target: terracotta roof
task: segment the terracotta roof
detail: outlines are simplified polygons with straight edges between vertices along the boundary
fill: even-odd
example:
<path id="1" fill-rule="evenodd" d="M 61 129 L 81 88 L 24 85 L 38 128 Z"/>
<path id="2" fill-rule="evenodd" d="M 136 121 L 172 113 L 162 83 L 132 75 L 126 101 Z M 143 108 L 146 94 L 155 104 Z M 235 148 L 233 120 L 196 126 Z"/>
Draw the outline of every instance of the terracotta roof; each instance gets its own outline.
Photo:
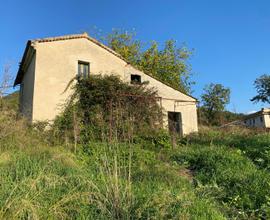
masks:
<path id="1" fill-rule="evenodd" d="M 30 40 L 27 43 L 22 60 L 20 63 L 18 72 L 16 78 L 14 82 L 14 86 L 18 85 L 21 81 L 23 76 L 22 65 L 25 61 L 27 53 L 30 47 L 35 43 L 43 43 L 57 41 L 67 40 L 84 38 L 96 44 L 114 55 L 121 59 L 128 64 L 130 64 L 129 62 L 125 60 L 122 56 L 107 46 L 103 44 L 95 39 L 91 37 L 85 32 L 82 34 L 65 35 L 61 36 L 45 38 Z M 145 74 L 158 81 L 159 81 L 164 84 L 179 92 L 192 98 L 197 102 L 197 100 L 196 98 L 177 89 L 173 87 L 167 83 L 162 81 L 156 77 L 153 76 L 143 72 Z M 133 65 L 132 67 L 136 69 Z"/>
<path id="2" fill-rule="evenodd" d="M 86 33 L 80 34 L 66 35 L 62 36 L 52 37 L 39 39 L 31 40 L 31 42 L 36 43 L 34 42 L 40 43 L 47 42 L 60 41 L 65 40 L 78 39 L 83 38 L 87 39 L 92 42 L 103 48 L 116 56 L 120 58 L 126 62 L 127 62 L 122 56 L 110 48 L 106 46 L 100 42 L 95 39 L 91 37 L 85 32 Z"/>

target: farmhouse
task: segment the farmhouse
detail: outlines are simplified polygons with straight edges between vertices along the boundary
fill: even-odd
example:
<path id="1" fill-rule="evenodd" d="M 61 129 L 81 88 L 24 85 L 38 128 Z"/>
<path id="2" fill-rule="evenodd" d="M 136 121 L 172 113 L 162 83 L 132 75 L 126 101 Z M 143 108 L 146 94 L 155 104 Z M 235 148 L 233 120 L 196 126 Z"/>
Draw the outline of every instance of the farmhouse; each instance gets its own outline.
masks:
<path id="1" fill-rule="evenodd" d="M 260 111 L 247 115 L 244 120 L 244 124 L 249 127 L 266 128 L 270 128 L 270 109 L 266 108 L 262 108 Z"/>
<path id="2" fill-rule="evenodd" d="M 197 125 L 197 120 L 196 99 L 189 95 L 185 94 L 138 70 L 125 61 L 121 56 L 111 49 L 84 33 L 84 34 L 69 35 L 57 37 L 32 40 L 28 40 L 19 69 L 13 86 L 20 85 L 20 112 L 31 121 L 52 121 L 61 111 L 61 106 L 71 94 L 71 89 L 65 91 L 69 83 L 76 75 L 91 76 L 91 74 L 102 74 L 100 75 L 113 74 L 117 75 L 124 81 L 129 83 L 149 81 L 149 86 L 156 89 L 161 100 L 162 106 L 164 113 L 163 125 L 169 129 L 173 128 L 181 134 L 185 135 L 198 130 Z"/>

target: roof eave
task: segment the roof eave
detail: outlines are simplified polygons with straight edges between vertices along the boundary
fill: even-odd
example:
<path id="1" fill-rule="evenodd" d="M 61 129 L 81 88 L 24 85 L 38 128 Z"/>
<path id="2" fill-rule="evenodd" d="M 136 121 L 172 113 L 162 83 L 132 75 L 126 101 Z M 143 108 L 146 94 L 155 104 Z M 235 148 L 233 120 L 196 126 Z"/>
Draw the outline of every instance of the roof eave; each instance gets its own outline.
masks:
<path id="1" fill-rule="evenodd" d="M 42 43 L 60 40 L 64 40 L 81 38 L 85 38 L 101 47 L 124 61 L 127 65 L 131 65 L 133 68 L 138 69 L 132 65 L 119 54 L 107 46 L 103 44 L 95 39 L 91 37 L 86 33 L 82 33 L 84 34 L 71 35 L 67 36 L 62 36 L 50 38 L 37 39 L 32 41 L 30 39 L 27 43 L 24 53 L 16 78 L 14 82 L 14 86 L 15 86 L 21 83 L 24 73 L 22 68 L 24 63 L 27 56 L 27 53 L 33 42 L 34 43 Z M 167 83 L 153 76 L 142 71 L 145 74 L 156 80 L 173 89 L 193 99 L 197 103 L 198 103 L 198 99 L 178 89 L 173 87 Z"/>
<path id="2" fill-rule="evenodd" d="M 24 73 L 23 68 L 23 66 L 25 62 L 27 55 L 28 52 L 30 47 L 31 47 L 31 40 L 28 40 L 26 45 L 22 59 L 19 65 L 19 67 L 15 80 L 13 85 L 14 87 L 19 84 L 21 83 Z"/>

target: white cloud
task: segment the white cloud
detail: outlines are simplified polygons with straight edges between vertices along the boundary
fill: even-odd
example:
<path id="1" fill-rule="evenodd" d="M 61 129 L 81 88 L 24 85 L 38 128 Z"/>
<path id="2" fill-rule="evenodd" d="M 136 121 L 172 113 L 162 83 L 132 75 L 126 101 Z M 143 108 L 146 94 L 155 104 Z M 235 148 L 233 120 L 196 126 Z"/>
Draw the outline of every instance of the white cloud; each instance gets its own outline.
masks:
<path id="1" fill-rule="evenodd" d="M 252 110 L 245 113 L 246 114 L 249 115 L 247 114 L 252 114 L 258 111 L 255 110 Z"/>

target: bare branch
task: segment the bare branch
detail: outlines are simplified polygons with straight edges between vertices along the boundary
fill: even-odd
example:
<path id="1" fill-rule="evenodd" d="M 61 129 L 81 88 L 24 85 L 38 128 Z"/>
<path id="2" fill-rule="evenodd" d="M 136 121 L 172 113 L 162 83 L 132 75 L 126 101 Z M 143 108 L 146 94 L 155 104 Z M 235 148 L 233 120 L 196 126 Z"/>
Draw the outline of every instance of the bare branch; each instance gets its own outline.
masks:
<path id="1" fill-rule="evenodd" d="M 6 93 L 7 95 L 7 90 L 12 87 L 12 81 L 13 77 L 12 79 L 11 68 L 11 64 L 5 64 L 4 67 L 1 81 L 0 82 L 0 98 L 2 98 Z"/>

